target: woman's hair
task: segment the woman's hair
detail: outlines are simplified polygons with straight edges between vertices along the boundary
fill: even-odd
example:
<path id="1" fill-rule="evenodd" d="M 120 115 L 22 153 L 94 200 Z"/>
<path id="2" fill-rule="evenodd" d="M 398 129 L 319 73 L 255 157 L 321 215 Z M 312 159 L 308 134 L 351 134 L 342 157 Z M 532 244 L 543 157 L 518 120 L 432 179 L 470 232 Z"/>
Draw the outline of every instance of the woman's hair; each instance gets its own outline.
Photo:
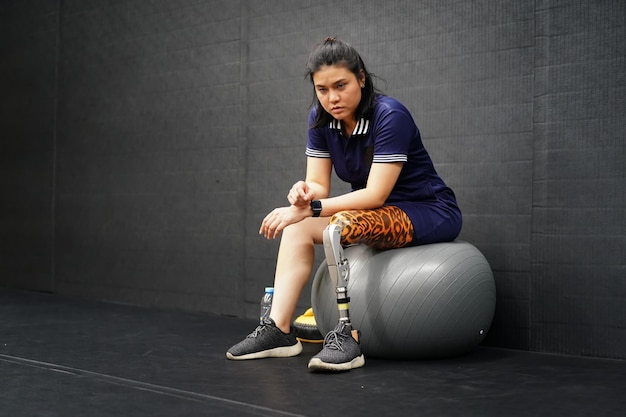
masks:
<path id="1" fill-rule="evenodd" d="M 362 96 L 354 115 L 355 120 L 365 117 L 368 117 L 373 109 L 376 96 L 379 92 L 375 87 L 373 83 L 373 75 L 368 72 L 362 59 L 356 49 L 348 44 L 333 37 L 328 37 L 322 42 L 316 45 L 311 52 L 308 58 L 306 68 L 306 78 L 307 76 L 314 85 L 313 76 L 322 66 L 330 66 L 335 65 L 342 66 L 351 71 L 359 80 L 362 72 L 365 76 L 364 80 L 365 84 L 361 91 Z M 316 112 L 315 119 L 310 127 L 315 128 L 329 124 L 334 118 L 322 108 L 314 89 L 313 101 L 312 106 L 316 108 Z"/>

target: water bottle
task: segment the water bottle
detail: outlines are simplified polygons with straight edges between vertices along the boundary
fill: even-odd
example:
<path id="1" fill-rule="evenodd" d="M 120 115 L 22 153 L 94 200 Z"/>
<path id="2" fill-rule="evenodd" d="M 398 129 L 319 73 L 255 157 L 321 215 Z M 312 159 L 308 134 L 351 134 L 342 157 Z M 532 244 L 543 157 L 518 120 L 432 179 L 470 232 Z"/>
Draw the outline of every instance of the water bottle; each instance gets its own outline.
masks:
<path id="1" fill-rule="evenodd" d="M 261 300 L 260 317 L 260 323 L 262 324 L 265 318 L 269 319 L 273 299 L 274 287 L 266 287 L 264 295 Z"/>

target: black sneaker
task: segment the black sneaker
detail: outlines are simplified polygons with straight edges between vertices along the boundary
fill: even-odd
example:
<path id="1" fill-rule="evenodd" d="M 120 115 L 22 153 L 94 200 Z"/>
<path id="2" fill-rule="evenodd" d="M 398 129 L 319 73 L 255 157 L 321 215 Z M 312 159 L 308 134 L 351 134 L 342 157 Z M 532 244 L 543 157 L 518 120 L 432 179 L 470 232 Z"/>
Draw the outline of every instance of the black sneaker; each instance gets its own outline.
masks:
<path id="1" fill-rule="evenodd" d="M 302 350 L 302 345 L 296 338 L 293 330 L 288 334 L 283 333 L 280 329 L 277 328 L 273 320 L 268 318 L 243 340 L 229 349 L 226 354 L 227 358 L 233 360 L 240 360 L 255 359 L 273 357 L 290 357 L 298 355 Z"/>
<path id="2" fill-rule="evenodd" d="M 308 368 L 313 370 L 332 371 L 345 371 L 364 366 L 365 362 L 364 356 L 361 352 L 359 344 L 352 336 L 350 328 L 341 320 L 334 330 L 328 333 L 325 338 L 323 349 L 309 361 Z"/>

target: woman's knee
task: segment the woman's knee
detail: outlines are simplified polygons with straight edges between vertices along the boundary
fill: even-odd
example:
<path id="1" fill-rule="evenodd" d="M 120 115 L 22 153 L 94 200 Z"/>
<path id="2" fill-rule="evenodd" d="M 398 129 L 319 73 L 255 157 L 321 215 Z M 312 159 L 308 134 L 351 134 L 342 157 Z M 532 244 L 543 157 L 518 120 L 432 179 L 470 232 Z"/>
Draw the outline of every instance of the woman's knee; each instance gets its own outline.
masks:
<path id="1" fill-rule="evenodd" d="M 294 242 L 303 242 L 320 243 L 322 239 L 322 233 L 327 224 L 327 218 L 308 218 L 296 223 L 292 224 L 286 227 L 283 231 L 283 239 L 287 239 Z"/>
<path id="2" fill-rule="evenodd" d="M 347 226 L 348 226 L 356 220 L 356 211 L 352 210 L 347 210 L 345 211 L 341 211 L 334 214 L 329 220 L 329 224 L 335 224 L 339 226 L 343 230 Z"/>

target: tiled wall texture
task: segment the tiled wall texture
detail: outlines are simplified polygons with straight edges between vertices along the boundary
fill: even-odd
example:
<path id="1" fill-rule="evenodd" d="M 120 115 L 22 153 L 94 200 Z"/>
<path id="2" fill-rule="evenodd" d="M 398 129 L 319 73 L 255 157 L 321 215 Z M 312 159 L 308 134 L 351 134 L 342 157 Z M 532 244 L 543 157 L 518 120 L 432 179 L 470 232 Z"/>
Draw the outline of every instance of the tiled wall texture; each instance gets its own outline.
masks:
<path id="1" fill-rule="evenodd" d="M 290 185 L 304 176 L 306 121 L 313 90 L 304 78 L 305 57 L 314 43 L 332 34 L 359 48 L 382 90 L 404 102 L 413 113 L 438 170 L 456 193 L 466 219 L 461 237 L 483 251 L 494 271 L 498 294 L 496 317 L 486 343 L 500 347 L 626 359 L 626 109 L 626 3 L 621 0 L 476 0 L 309 1 L 271 0 L 250 1 L 6 0 L 0 6 L 0 285 L 161 308 L 174 308 L 251 318 L 257 315 L 263 287 L 271 283 L 278 243 L 258 236 L 259 222 L 270 209 L 283 204 Z M 299 311 L 309 306 L 310 289 L 301 298 Z M 346 192 L 345 185 L 335 182 L 333 193 Z"/>

